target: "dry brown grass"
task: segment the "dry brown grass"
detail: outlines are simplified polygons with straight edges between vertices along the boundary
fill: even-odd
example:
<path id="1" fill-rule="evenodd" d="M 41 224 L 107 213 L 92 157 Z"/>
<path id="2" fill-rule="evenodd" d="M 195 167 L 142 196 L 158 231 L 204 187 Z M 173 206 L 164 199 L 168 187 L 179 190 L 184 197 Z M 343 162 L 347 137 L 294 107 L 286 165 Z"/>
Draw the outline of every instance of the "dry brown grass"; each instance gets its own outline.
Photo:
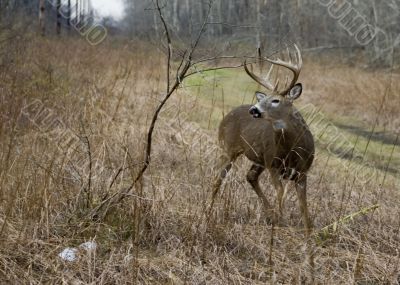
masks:
<path id="1" fill-rule="evenodd" d="M 304 80 L 309 92 L 307 98 L 314 103 L 319 105 L 327 113 L 333 113 L 337 116 L 345 116 L 351 119 L 355 119 L 355 124 L 362 122 L 372 125 L 378 121 L 379 125 L 394 132 L 400 132 L 400 121 L 398 115 L 400 95 L 400 74 L 397 72 L 393 72 L 381 70 L 364 70 L 357 67 L 351 67 L 333 63 L 329 64 L 318 64 L 313 60 L 309 60 L 305 66 L 303 72 Z"/>
<path id="2" fill-rule="evenodd" d="M 89 222 L 82 217 L 106 195 L 128 186 L 143 160 L 144 136 L 149 119 L 163 89 L 163 55 L 137 44 L 121 45 L 107 43 L 95 49 L 78 40 L 49 40 L 25 39 L 9 50 L 0 64 L 1 115 L 0 134 L 0 283 L 27 284 L 133 284 L 135 268 L 138 264 L 138 281 L 143 284 L 294 284 L 304 272 L 304 238 L 295 195 L 290 192 L 285 207 L 285 225 L 276 228 L 272 237 L 271 226 L 264 220 L 259 201 L 245 181 L 245 173 L 250 164 L 242 159 L 230 175 L 215 206 L 210 224 L 205 226 L 203 212 L 208 201 L 214 175 L 213 162 L 217 155 L 214 130 L 204 130 L 198 123 L 186 120 L 196 109 L 197 99 L 181 89 L 168 105 L 157 127 L 152 164 L 143 181 L 143 198 L 134 194 L 111 211 L 103 223 Z M 351 173 L 347 173 L 339 161 L 319 150 L 315 164 L 310 173 L 309 202 L 316 231 L 346 215 L 374 204 L 381 204 L 379 209 L 342 226 L 328 239 L 315 247 L 315 279 L 317 284 L 395 284 L 399 281 L 400 241 L 399 206 L 400 197 L 398 177 L 387 176 L 383 185 L 383 171 L 367 183 L 359 183 Z M 361 115 L 372 121 L 380 98 L 365 91 L 371 88 L 381 96 L 384 85 L 379 79 L 381 74 L 351 69 L 322 67 L 315 64 L 304 70 L 304 79 L 311 90 L 308 98 L 326 111 L 355 116 Z M 49 130 L 44 131 L 42 120 L 32 118 L 32 113 L 21 114 L 21 108 L 38 98 L 78 139 L 75 145 L 68 147 Z M 96 252 L 81 255 L 77 262 L 65 262 L 57 256 L 64 248 L 77 245 L 88 240 L 94 240 L 99 244 Z M 137 261 L 132 240 L 134 230 L 133 203 L 135 199 L 141 202 L 140 242 Z M 273 191 L 265 174 L 261 182 L 274 199 Z M 88 140 L 92 159 L 92 176 L 89 180 L 88 151 Z M 399 108 L 393 104 L 386 104 L 387 113 L 393 115 Z M 394 129 L 398 127 L 394 116 L 384 122 L 393 121 Z M 350 105 L 352 97 L 360 104 Z"/>

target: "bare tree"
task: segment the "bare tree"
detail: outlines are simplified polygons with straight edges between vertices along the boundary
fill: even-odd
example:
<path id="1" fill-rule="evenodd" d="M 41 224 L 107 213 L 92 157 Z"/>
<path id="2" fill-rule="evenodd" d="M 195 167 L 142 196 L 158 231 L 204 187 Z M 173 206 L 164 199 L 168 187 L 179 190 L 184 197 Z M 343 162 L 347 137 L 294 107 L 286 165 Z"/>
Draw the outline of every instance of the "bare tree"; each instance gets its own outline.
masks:
<path id="1" fill-rule="evenodd" d="M 79 0 L 76 0 L 75 9 L 75 23 L 78 23 L 79 21 Z"/>
<path id="2" fill-rule="evenodd" d="M 72 15 L 71 11 L 72 7 L 71 9 L 71 0 L 68 0 L 68 12 L 67 10 L 68 16 L 68 22 L 67 22 L 69 29 L 71 25 L 71 13 Z"/>
<path id="3" fill-rule="evenodd" d="M 85 0 L 81 0 L 80 3 L 80 7 L 79 5 L 80 9 L 79 14 L 80 15 L 79 18 L 79 22 L 80 22 L 84 23 L 85 19 L 85 14 L 84 10 L 85 10 L 84 6 Z"/>
<path id="4" fill-rule="evenodd" d="M 45 0 L 40 0 L 39 5 L 39 26 L 42 37 L 43 36 L 45 35 L 45 12 L 46 8 L 45 7 Z"/>
<path id="5" fill-rule="evenodd" d="M 61 0 L 57 0 L 56 10 L 57 14 L 56 33 L 59 35 L 61 34 Z"/>
<path id="6" fill-rule="evenodd" d="M 180 27 L 179 26 L 179 9 L 178 0 L 174 0 L 173 2 L 172 19 L 174 28 L 179 32 Z"/>
<path id="7" fill-rule="evenodd" d="M 261 60 L 262 56 L 262 52 L 264 48 L 263 46 L 262 31 L 261 9 L 262 7 L 261 8 L 262 3 L 260 2 L 263 0 L 257 0 L 256 3 L 257 7 L 256 11 L 257 25 L 257 34 L 256 41 L 257 51 L 257 55 L 259 59 L 260 65 L 259 63 L 260 69 L 260 73 L 262 73 L 263 69 L 263 60 Z"/>

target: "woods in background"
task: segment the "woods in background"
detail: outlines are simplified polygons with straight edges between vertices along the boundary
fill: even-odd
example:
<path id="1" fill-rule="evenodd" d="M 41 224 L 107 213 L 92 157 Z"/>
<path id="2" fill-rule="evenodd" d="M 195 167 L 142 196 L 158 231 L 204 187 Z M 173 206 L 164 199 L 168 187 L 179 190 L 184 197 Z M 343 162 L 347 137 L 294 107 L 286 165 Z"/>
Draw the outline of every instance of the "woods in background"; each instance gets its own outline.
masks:
<path id="1" fill-rule="evenodd" d="M 54 33 L 53 30 L 59 35 L 64 27 L 68 30 L 70 29 L 72 24 L 85 26 L 86 22 L 93 13 L 93 8 L 90 0 L 36 0 L 32 1 L 26 0 L 0 0 L 0 20 L 3 25 L 11 25 L 26 21 L 26 23 L 32 23 L 32 21 L 38 14 L 38 29 L 43 36 L 47 33 Z M 22 17 L 14 17 L 18 15 Z M 93 17 L 90 21 L 94 21 Z M 55 27 L 54 30 L 50 27 Z"/>
<path id="2" fill-rule="evenodd" d="M 390 65 L 395 50 L 400 44 L 400 0 L 381 1 L 373 0 L 270 0 L 216 0 L 212 1 L 178 0 L 167 0 L 163 6 L 163 11 L 175 37 L 188 41 L 195 34 L 204 18 L 209 5 L 212 5 L 212 12 L 207 28 L 207 39 L 212 42 L 246 45 L 271 49 L 293 42 L 299 43 L 303 49 L 323 49 L 335 50 L 342 54 L 363 52 L 371 65 Z M 90 0 L 0 0 L 0 19 L 6 23 L 18 20 L 12 16 L 18 13 L 23 13 L 34 17 L 39 14 L 38 23 L 41 34 L 53 30 L 59 34 L 63 26 L 68 27 L 73 22 L 85 27 L 85 21 L 96 19 L 113 30 L 131 38 L 146 38 L 158 33 L 158 19 L 154 12 L 154 3 L 150 0 L 125 0 L 125 18 L 118 23 L 111 18 L 103 19 L 96 17 Z"/>
<path id="3" fill-rule="evenodd" d="M 208 37 L 224 40 L 234 37 L 254 41 L 254 46 L 258 46 L 257 41 L 261 41 L 268 46 L 275 45 L 280 43 L 297 42 L 304 48 L 344 49 L 347 53 L 351 51 L 366 50 L 371 62 L 379 61 L 384 64 L 391 60 L 392 51 L 400 45 L 400 1 L 396 0 L 383 1 L 369 0 L 362 1 L 354 0 L 258 0 L 254 1 L 244 0 L 215 0 L 208 29 Z M 189 37 L 199 25 L 209 4 L 209 1 L 172 0 L 165 2 L 165 10 L 168 17 L 168 22 L 180 37 Z M 130 31 L 130 35 L 147 34 L 153 29 L 153 25 L 149 25 L 153 16 L 151 12 L 152 6 L 151 1 L 141 0 L 126 0 L 127 12 L 127 22 L 126 29 Z M 147 13 L 142 12 L 147 9 Z"/>

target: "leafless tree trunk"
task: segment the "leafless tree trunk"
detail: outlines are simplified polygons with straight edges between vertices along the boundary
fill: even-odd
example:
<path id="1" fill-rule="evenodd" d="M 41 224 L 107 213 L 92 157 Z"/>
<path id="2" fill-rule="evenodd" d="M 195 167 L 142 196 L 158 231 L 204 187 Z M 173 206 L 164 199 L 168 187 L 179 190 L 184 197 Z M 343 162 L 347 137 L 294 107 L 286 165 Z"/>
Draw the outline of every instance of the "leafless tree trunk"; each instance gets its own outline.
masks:
<path id="1" fill-rule="evenodd" d="M 218 17 L 218 22 L 221 22 L 221 24 L 218 24 L 217 29 L 218 36 L 222 35 L 222 21 L 223 23 L 222 18 L 223 20 L 222 9 L 223 1 L 221 0 L 219 1 L 217 1 L 216 6 L 217 13 Z"/>
<path id="2" fill-rule="evenodd" d="M 257 0 L 256 5 L 257 6 L 256 10 L 257 16 L 256 14 L 257 24 L 257 35 L 256 39 L 257 43 L 257 55 L 259 59 L 260 74 L 262 73 L 263 69 L 262 53 L 263 49 L 262 29 L 261 14 L 261 4 L 262 6 L 261 0 Z"/>
<path id="3" fill-rule="evenodd" d="M 233 2 L 234 1 L 228 1 L 228 11 L 227 22 L 230 23 L 232 22 L 233 14 L 234 8 L 235 10 L 235 6 Z"/>
<path id="4" fill-rule="evenodd" d="M 178 0 L 174 0 L 173 3 L 173 16 L 172 14 L 173 19 L 172 21 L 173 25 L 177 32 L 178 30 L 179 32 L 179 11 Z"/>
<path id="5" fill-rule="evenodd" d="M 71 23 L 71 13 L 72 15 L 71 10 L 71 0 L 68 0 L 68 26 L 70 29 Z"/>
<path id="6" fill-rule="evenodd" d="M 88 0 L 88 12 L 91 18 L 95 17 L 94 16 L 94 11 L 93 7 L 92 2 L 91 0 Z M 132 5 L 132 9 L 134 9 L 134 2 Z"/>
<path id="7" fill-rule="evenodd" d="M 76 0 L 75 9 L 75 23 L 78 23 L 79 21 L 79 2 L 80 1 Z"/>
<path id="8" fill-rule="evenodd" d="M 189 0 L 186 0 L 185 3 L 186 11 L 186 15 L 188 20 L 189 28 L 189 34 L 191 37 L 192 33 L 192 18 L 190 5 Z"/>
<path id="9" fill-rule="evenodd" d="M 61 0 L 57 0 L 57 4 L 56 8 L 57 12 L 57 16 L 56 31 L 57 35 L 60 35 L 61 33 Z"/>
<path id="10" fill-rule="evenodd" d="M 81 4 L 80 7 L 80 22 L 84 23 L 85 19 L 85 10 L 84 6 L 85 0 L 81 0 L 80 3 Z"/>
<path id="11" fill-rule="evenodd" d="M 41 35 L 44 36 L 45 34 L 45 0 L 40 0 L 39 5 L 39 24 Z"/>
<path id="12" fill-rule="evenodd" d="M 153 18 L 154 24 L 155 34 L 158 40 L 159 36 L 158 22 L 158 18 L 156 13 L 153 13 Z"/>
<path id="13" fill-rule="evenodd" d="M 199 5 L 197 9 L 198 10 L 196 14 L 195 12 L 196 15 L 198 12 L 199 17 L 199 21 L 197 22 L 201 23 L 203 20 L 203 3 L 199 1 L 198 4 Z"/>
<path id="14" fill-rule="evenodd" d="M 256 39 L 257 45 L 257 54 L 261 56 L 262 45 L 261 38 L 262 27 L 261 26 L 261 0 L 257 0 L 256 3 L 256 10 L 257 28 L 257 35 Z"/>

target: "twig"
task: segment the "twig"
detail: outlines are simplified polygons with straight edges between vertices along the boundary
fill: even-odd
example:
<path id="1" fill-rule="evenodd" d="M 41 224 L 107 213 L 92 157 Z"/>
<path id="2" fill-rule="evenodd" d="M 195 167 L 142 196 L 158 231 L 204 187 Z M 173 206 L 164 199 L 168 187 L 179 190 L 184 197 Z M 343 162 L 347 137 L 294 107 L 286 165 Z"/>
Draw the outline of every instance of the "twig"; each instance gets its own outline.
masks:
<path id="1" fill-rule="evenodd" d="M 170 74 L 171 66 L 172 48 L 172 44 L 170 36 L 170 33 L 167 25 L 161 10 L 161 8 L 159 4 L 159 0 L 157 0 L 156 3 L 157 10 L 165 31 L 166 36 L 168 45 L 167 47 L 168 51 L 167 60 L 167 94 L 170 90 Z"/>
<path id="2" fill-rule="evenodd" d="M 86 200 L 87 198 L 86 204 L 86 208 L 89 209 L 90 207 L 91 201 L 91 197 L 90 192 L 91 194 L 92 175 L 92 156 L 90 142 L 88 137 L 86 134 L 86 132 L 84 124 L 82 121 L 80 121 L 82 129 L 85 135 L 83 136 L 82 137 L 82 141 L 83 139 L 86 145 L 88 158 L 89 160 L 89 173 L 88 178 L 86 191 L 84 187 L 84 192 L 86 192 Z"/>
<path id="3" fill-rule="evenodd" d="M 86 198 L 87 200 L 86 205 L 88 209 L 90 206 L 90 202 L 91 198 L 90 195 L 91 191 L 92 175 L 92 156 L 91 151 L 90 142 L 87 136 L 85 135 L 84 137 L 87 147 L 88 156 L 89 160 L 89 169 L 88 184 L 86 192 L 87 196 Z"/>

